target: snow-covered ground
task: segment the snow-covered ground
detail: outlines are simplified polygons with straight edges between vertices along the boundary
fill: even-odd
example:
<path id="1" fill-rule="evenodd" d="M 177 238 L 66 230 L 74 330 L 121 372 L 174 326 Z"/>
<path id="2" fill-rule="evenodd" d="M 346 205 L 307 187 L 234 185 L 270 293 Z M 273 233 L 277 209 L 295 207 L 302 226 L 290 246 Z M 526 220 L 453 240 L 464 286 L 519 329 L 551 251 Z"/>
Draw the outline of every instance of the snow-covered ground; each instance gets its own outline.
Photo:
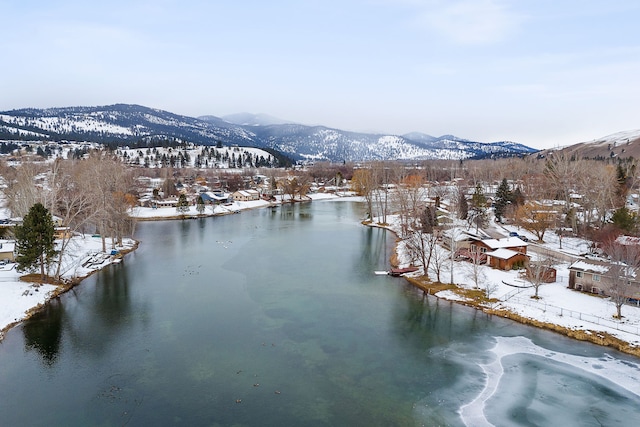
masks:
<path id="1" fill-rule="evenodd" d="M 634 346 L 640 346 L 640 307 L 629 305 L 622 306 L 623 320 L 615 320 L 616 307 L 609 299 L 569 289 L 568 284 L 570 260 L 556 263 L 557 277 L 556 282 L 540 285 L 538 293 L 539 299 L 534 299 L 535 289 L 527 282 L 520 278 L 518 271 L 501 271 L 485 265 L 479 266 L 481 270 L 479 284 L 479 289 L 488 290 L 490 297 L 501 300 L 488 308 L 507 310 L 526 318 L 549 323 L 573 330 L 606 332 Z M 550 232 L 545 234 L 543 244 L 532 243 L 536 236 L 514 226 L 504 226 L 493 224 L 490 230 L 491 234 L 501 233 L 505 236 L 514 231 L 531 239 L 529 244 L 552 250 L 576 259 L 588 251 L 589 243 L 580 239 L 563 237 L 561 249 L 558 236 Z M 453 282 L 460 287 L 470 289 L 475 287 L 470 262 L 453 262 Z M 457 301 L 463 301 L 464 297 L 452 291 L 441 291 L 435 295 L 441 298 Z M 411 262 L 411 255 L 399 244 L 397 251 L 403 268 Z M 451 264 L 447 263 L 441 274 L 442 282 L 449 282 L 451 275 Z M 399 227 L 394 224 L 395 216 L 388 220 L 391 230 Z M 528 253 L 534 258 L 533 248 L 529 247 Z M 420 275 L 421 271 L 412 274 Z"/>
<path id="2" fill-rule="evenodd" d="M 20 281 L 19 277 L 26 273 L 17 271 L 15 262 L 0 266 L 0 332 L 8 326 L 19 322 L 27 317 L 30 310 L 48 301 L 58 290 L 57 286 L 47 284 L 39 286 L 26 282 Z M 76 278 L 82 278 L 121 259 L 116 256 L 111 256 L 112 246 L 107 240 L 107 249 L 108 253 L 102 252 L 102 240 L 98 237 L 86 235 L 73 237 L 69 243 L 63 259 L 61 272 L 63 278 L 70 280 Z M 125 239 L 122 246 L 116 246 L 115 250 L 121 251 L 133 249 L 136 242 L 131 239 Z"/>
<path id="3" fill-rule="evenodd" d="M 192 205 L 184 214 L 179 213 L 175 207 L 149 208 L 151 207 L 136 207 L 130 215 L 141 220 L 156 219 L 177 219 L 183 216 L 188 217 L 195 217 L 199 216 L 195 206 Z M 254 201 L 236 201 L 227 204 L 211 206 L 207 205 L 202 215 L 205 216 L 210 216 L 230 214 L 240 212 L 244 210 L 272 206 L 274 203 L 263 200 L 258 200 Z M 307 196 L 313 200 L 334 199 L 340 197 L 332 193 L 312 193 Z"/>

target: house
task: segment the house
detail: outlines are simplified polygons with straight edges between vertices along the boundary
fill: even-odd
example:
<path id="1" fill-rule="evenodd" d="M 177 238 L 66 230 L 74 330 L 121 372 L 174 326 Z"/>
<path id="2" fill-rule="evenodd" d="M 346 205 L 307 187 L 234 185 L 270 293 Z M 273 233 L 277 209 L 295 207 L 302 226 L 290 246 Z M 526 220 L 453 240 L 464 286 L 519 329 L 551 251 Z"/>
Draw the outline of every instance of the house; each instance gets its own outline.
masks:
<path id="1" fill-rule="evenodd" d="M 486 254 L 489 265 L 494 268 L 507 271 L 520 267 L 524 267 L 529 260 L 529 257 L 524 253 L 504 248 L 500 248 L 493 251 L 484 253 Z"/>
<path id="2" fill-rule="evenodd" d="M 609 273 L 612 265 L 608 262 L 590 259 L 585 259 L 574 262 L 569 268 L 569 283 L 568 288 L 605 296 L 610 294 L 612 283 Z M 627 283 L 630 285 L 628 297 L 636 300 L 640 300 L 640 282 L 635 280 Z"/>
<path id="3" fill-rule="evenodd" d="M 451 247 L 458 249 L 469 249 L 472 242 L 483 239 L 483 237 L 477 234 L 464 230 L 460 228 L 453 228 L 443 232 L 441 237 L 439 240 L 445 248 L 451 250 Z"/>
<path id="4" fill-rule="evenodd" d="M 15 259 L 15 253 L 14 255 L 15 247 L 15 242 L 4 240 L 0 240 L 0 261 L 5 262 L 9 261 L 14 263 Z"/>
<path id="5" fill-rule="evenodd" d="M 572 289 L 604 295 L 605 288 L 609 287 L 605 282 L 609 280 L 606 277 L 611 265 L 607 262 L 588 259 L 586 260 L 579 260 L 573 263 L 569 268 L 569 283 L 568 287 Z"/>
<path id="6" fill-rule="evenodd" d="M 249 189 L 247 190 L 239 190 L 233 193 L 232 196 L 234 201 L 252 201 L 259 200 L 260 198 L 260 194 L 257 190 Z"/>
<path id="7" fill-rule="evenodd" d="M 52 214 L 52 219 L 54 226 L 54 235 L 55 239 L 69 239 L 73 234 L 70 228 L 64 225 L 64 220 L 60 217 Z"/>
<path id="8" fill-rule="evenodd" d="M 200 195 L 205 203 L 212 204 L 226 203 L 229 201 L 230 195 L 221 191 L 209 191 L 200 193 Z"/>
<path id="9" fill-rule="evenodd" d="M 57 239 L 70 239 L 73 235 L 73 233 L 69 227 L 61 226 L 56 226 L 54 229 L 54 238 Z"/>
<path id="10" fill-rule="evenodd" d="M 510 270 L 519 266 L 524 266 L 530 260 L 526 253 L 528 244 L 517 237 L 508 237 L 500 239 L 473 239 L 470 243 L 470 251 L 482 254 L 487 257 L 487 262 L 491 267 L 503 270 Z"/>
<path id="11" fill-rule="evenodd" d="M 470 245 L 475 246 L 478 251 L 485 253 L 501 249 L 509 249 L 526 255 L 528 243 L 517 237 L 512 236 L 507 238 L 495 239 L 474 239 Z"/>

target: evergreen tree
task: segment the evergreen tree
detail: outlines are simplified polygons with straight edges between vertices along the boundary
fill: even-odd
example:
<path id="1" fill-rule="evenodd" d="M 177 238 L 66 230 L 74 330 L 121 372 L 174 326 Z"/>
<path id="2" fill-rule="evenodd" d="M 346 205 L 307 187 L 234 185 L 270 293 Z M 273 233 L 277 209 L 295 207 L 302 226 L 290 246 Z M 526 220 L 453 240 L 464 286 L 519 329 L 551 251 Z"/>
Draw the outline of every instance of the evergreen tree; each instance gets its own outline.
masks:
<path id="1" fill-rule="evenodd" d="M 458 207 L 458 215 L 459 219 L 464 220 L 466 220 L 468 215 L 468 209 L 469 211 L 468 203 L 466 197 L 466 196 L 462 190 L 459 194 Z"/>
<path id="2" fill-rule="evenodd" d="M 505 177 L 501 183 L 496 192 L 496 196 L 494 208 L 495 217 L 498 222 L 502 222 L 502 220 L 506 212 L 508 206 L 511 202 L 512 204 L 513 196 Z"/>
<path id="3" fill-rule="evenodd" d="M 177 205 L 177 211 L 182 214 L 184 215 L 185 213 L 189 211 L 189 204 L 185 194 L 180 194 Z"/>
<path id="4" fill-rule="evenodd" d="M 55 229 L 51 215 L 47 209 L 40 203 L 37 203 L 30 208 L 28 214 L 24 216 L 22 225 L 15 227 L 14 233 L 16 242 L 16 250 L 17 254 L 16 259 L 18 270 L 32 271 L 40 267 L 41 279 L 42 284 L 45 280 L 45 267 L 47 267 L 57 252 L 55 249 Z"/>
<path id="5" fill-rule="evenodd" d="M 487 199 L 479 183 L 477 183 L 475 189 L 474 193 L 471 200 L 472 202 L 471 207 L 467 215 L 467 221 L 469 225 L 474 224 L 477 232 L 480 227 L 485 227 L 488 221 L 486 210 Z"/>
<path id="6" fill-rule="evenodd" d="M 433 233 L 433 229 L 438 225 L 437 222 L 436 210 L 431 208 L 429 205 L 424 210 L 421 217 L 421 231 L 424 233 L 429 234 Z"/>
<path id="7" fill-rule="evenodd" d="M 629 234 L 635 234 L 637 226 L 637 219 L 636 215 L 627 208 L 623 206 L 615 211 L 612 216 L 611 221 L 613 224 L 621 230 Z"/>
<path id="8" fill-rule="evenodd" d="M 473 208 L 483 208 L 486 206 L 487 200 L 483 190 L 479 183 L 477 183 L 474 192 L 472 196 L 472 204 Z"/>
<path id="9" fill-rule="evenodd" d="M 203 199 L 201 195 L 199 195 L 197 199 L 196 205 L 196 209 L 199 214 L 201 215 L 204 213 L 205 209 L 205 204 Z"/>

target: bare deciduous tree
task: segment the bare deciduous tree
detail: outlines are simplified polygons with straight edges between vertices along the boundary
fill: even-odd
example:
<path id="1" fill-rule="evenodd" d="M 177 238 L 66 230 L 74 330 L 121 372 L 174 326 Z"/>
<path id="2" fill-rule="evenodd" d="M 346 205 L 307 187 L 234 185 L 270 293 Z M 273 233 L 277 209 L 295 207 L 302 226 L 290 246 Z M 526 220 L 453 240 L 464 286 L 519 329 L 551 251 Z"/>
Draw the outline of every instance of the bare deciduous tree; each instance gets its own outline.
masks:
<path id="1" fill-rule="evenodd" d="M 534 288 L 535 292 L 533 298 L 538 299 L 539 297 L 539 288 L 545 283 L 547 283 L 554 265 L 558 262 L 550 253 L 537 260 L 530 260 L 525 267 L 525 278 Z"/>
<path id="2" fill-rule="evenodd" d="M 607 274 L 609 285 L 607 292 L 616 309 L 616 319 L 622 319 L 622 308 L 624 304 L 628 302 L 632 294 L 634 288 L 637 288 L 637 276 L 640 271 L 640 247 L 636 244 L 624 244 L 616 240 L 610 240 L 602 245 L 604 252 L 609 256 L 611 264 Z"/>

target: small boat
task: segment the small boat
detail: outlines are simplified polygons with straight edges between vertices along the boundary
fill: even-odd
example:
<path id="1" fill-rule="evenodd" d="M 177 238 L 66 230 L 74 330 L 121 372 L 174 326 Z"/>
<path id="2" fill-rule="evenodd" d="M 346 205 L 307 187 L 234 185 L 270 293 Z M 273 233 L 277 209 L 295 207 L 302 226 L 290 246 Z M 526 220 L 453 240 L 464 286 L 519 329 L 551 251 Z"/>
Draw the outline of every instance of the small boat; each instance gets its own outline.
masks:
<path id="1" fill-rule="evenodd" d="M 407 273 L 418 271 L 419 269 L 418 267 L 410 266 L 411 267 L 399 268 L 392 268 L 389 272 L 388 274 L 392 276 L 397 277 Z"/>

